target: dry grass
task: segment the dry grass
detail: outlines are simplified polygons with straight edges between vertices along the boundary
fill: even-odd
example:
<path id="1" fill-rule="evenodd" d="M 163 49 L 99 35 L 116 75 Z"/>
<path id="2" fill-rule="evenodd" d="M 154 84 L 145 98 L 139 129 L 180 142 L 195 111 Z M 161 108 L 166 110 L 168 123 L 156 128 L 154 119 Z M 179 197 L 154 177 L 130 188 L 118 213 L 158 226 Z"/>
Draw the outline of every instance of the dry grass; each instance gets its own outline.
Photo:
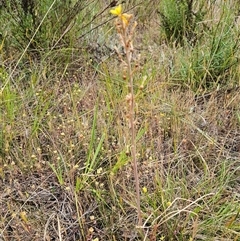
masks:
<path id="1" fill-rule="evenodd" d="M 13 78 L 1 94 L 1 126 L 2 130 L 0 156 L 0 240 L 82 240 L 86 241 L 95 240 L 147 240 L 151 241 L 160 240 L 195 241 L 206 240 L 239 240 L 240 236 L 239 172 L 240 156 L 240 117 L 239 72 L 237 68 L 230 69 L 226 76 L 230 81 L 219 88 L 209 88 L 200 94 L 176 81 L 175 68 L 182 65 L 179 60 L 185 50 L 181 47 L 168 45 L 156 30 L 158 15 L 148 7 L 153 19 L 139 23 L 136 49 L 141 55 L 139 71 L 135 72 L 134 87 L 136 93 L 137 133 L 137 153 L 141 194 L 141 207 L 143 222 L 143 237 L 135 227 L 137 219 L 133 170 L 130 160 L 129 128 L 126 124 L 126 108 L 125 97 L 129 90 L 119 71 L 119 61 L 116 55 L 112 55 L 100 62 L 90 61 L 87 53 L 73 51 L 72 58 L 66 62 L 54 64 L 57 56 L 50 56 L 16 69 Z M 17 60 L 12 56 L 5 60 L 2 54 L 1 78 L 5 80 Z M 140 15 L 142 7 L 134 10 Z"/>

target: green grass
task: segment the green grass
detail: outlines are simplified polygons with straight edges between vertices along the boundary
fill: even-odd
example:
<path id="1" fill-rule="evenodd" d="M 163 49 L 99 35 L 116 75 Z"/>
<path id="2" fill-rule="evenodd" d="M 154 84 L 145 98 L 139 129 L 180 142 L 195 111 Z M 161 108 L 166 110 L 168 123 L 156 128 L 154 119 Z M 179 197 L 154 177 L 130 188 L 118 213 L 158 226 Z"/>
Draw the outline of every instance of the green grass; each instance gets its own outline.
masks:
<path id="1" fill-rule="evenodd" d="M 217 1 L 208 4 L 204 1 L 193 1 L 192 10 L 200 15 L 192 29 L 187 25 L 183 10 L 180 25 L 181 31 L 167 32 L 161 15 L 162 1 L 154 1 L 153 6 L 139 0 L 122 6 L 137 17 L 138 25 L 134 40 L 135 56 L 142 55 L 135 63 L 139 66 L 134 74 L 134 89 L 136 96 L 137 160 L 138 158 L 143 225 L 141 233 L 136 227 L 137 213 L 133 168 L 131 164 L 129 127 L 126 120 L 127 110 L 125 97 L 128 93 L 128 87 L 122 76 L 122 66 L 113 49 L 118 40 L 106 2 L 95 1 L 74 1 L 63 7 L 59 2 L 50 7 L 53 2 L 47 0 L 45 5 L 37 5 L 38 14 L 34 25 L 31 14 L 24 17 L 20 4 L 15 6 L 15 12 L 8 5 L 8 11 L 4 11 L 4 6 L 0 6 L 1 15 L 0 40 L 0 155 L 0 237 L 4 240 L 103 240 L 196 241 L 207 240 L 211 241 L 224 240 L 238 241 L 240 237 L 239 169 L 240 159 L 240 141 L 239 48 L 239 31 L 237 26 L 239 3 L 231 1 Z M 169 11 L 174 11 L 165 5 L 164 13 L 171 23 L 175 23 Z M 40 31 L 30 40 L 42 20 Z M 64 26 L 71 24 L 72 28 L 65 32 Z M 82 4 L 77 11 L 73 6 L 77 3 Z M 194 37 L 194 44 L 189 38 L 191 32 Z M 26 39 L 24 28 L 28 30 Z"/>

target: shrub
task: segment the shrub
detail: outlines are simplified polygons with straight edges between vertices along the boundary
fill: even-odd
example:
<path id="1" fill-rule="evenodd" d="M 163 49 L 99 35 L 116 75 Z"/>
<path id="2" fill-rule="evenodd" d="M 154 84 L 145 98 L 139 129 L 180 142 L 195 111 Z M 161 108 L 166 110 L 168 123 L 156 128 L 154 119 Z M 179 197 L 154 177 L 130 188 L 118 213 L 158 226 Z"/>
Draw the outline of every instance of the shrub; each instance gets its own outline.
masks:
<path id="1" fill-rule="evenodd" d="M 185 38 L 188 41 L 195 43 L 196 39 L 196 32 L 197 24 L 204 18 L 203 4 L 200 4 L 195 12 L 194 7 L 198 1 L 188 0 L 181 1 L 177 0 L 163 0 L 160 4 L 160 8 L 159 12 L 162 23 L 162 27 L 165 33 L 167 40 L 171 42 L 173 41 L 178 43 L 183 46 Z"/>

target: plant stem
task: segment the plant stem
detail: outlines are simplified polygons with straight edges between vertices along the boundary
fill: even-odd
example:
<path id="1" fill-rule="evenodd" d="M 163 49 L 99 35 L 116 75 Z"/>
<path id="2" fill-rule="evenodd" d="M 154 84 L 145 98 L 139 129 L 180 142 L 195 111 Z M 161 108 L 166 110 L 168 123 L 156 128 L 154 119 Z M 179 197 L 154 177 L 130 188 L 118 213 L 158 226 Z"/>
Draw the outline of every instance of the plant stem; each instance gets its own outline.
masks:
<path id="1" fill-rule="evenodd" d="M 128 72 L 129 80 L 129 91 L 131 95 L 129 110 L 129 114 L 130 114 L 129 118 L 131 131 L 131 153 L 133 165 L 134 174 L 135 182 L 135 186 L 137 201 L 138 224 L 138 226 L 142 226 L 142 219 L 140 203 L 140 190 L 137 161 L 136 152 L 136 138 L 135 117 L 135 109 L 134 111 L 135 103 L 134 93 L 133 82 L 133 76 L 132 72 L 130 50 L 131 52 L 130 46 L 125 29 L 124 30 L 124 46 L 126 53 L 126 60 Z"/>

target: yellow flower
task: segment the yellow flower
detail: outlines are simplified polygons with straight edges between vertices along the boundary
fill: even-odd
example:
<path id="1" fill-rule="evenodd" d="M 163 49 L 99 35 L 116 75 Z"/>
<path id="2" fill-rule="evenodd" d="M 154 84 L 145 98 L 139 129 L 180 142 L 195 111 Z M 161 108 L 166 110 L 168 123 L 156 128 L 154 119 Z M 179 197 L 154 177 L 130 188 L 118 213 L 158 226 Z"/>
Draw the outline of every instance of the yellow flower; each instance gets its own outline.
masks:
<path id="1" fill-rule="evenodd" d="M 148 189 L 147 191 L 147 187 L 144 186 L 142 189 L 143 193 L 147 193 Z"/>
<path id="2" fill-rule="evenodd" d="M 114 15 L 118 16 L 122 15 L 122 5 L 121 4 L 119 5 L 114 9 L 110 10 L 110 13 Z"/>
<path id="3" fill-rule="evenodd" d="M 132 17 L 133 15 L 132 14 L 128 14 L 124 13 L 125 14 L 121 14 L 120 17 L 124 23 L 125 24 L 127 25 Z"/>
<path id="4" fill-rule="evenodd" d="M 131 14 L 122 13 L 122 6 L 121 4 L 119 5 L 115 8 L 110 10 L 110 13 L 119 17 L 122 21 L 124 25 L 125 28 L 128 24 L 133 15 Z"/>
<path id="5" fill-rule="evenodd" d="M 166 205 L 168 206 L 166 207 L 170 207 L 172 204 L 169 200 Z"/>

